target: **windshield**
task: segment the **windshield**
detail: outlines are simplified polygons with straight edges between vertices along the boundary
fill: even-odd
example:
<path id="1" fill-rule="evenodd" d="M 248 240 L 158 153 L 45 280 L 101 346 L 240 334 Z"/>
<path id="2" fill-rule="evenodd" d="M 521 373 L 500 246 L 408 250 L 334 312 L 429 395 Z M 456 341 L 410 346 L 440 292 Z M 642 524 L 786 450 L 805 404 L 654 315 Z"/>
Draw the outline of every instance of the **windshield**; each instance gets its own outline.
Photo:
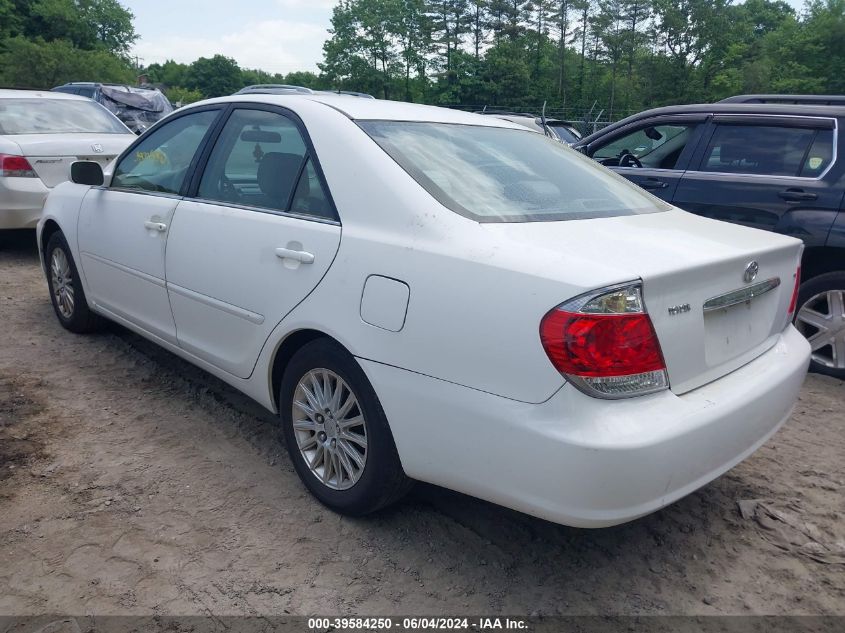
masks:
<path id="1" fill-rule="evenodd" d="M 125 126 L 103 107 L 89 100 L 34 98 L 10 99 L 0 99 L 0 134 L 12 135 L 29 134 L 94 133 L 103 134 L 125 134 L 129 133 Z"/>
<path id="2" fill-rule="evenodd" d="M 572 144 L 578 141 L 579 137 L 571 130 L 564 126 L 558 125 L 554 125 L 550 124 L 549 126 L 553 131 L 558 136 L 560 140 L 566 143 Z"/>
<path id="3" fill-rule="evenodd" d="M 455 212 L 480 222 L 514 222 L 551 221 L 619 216 L 663 211 L 670 207 L 589 159 L 559 143 L 534 132 L 483 126 L 417 122 L 363 121 L 358 124 L 401 166 L 423 187 L 442 204 Z"/>

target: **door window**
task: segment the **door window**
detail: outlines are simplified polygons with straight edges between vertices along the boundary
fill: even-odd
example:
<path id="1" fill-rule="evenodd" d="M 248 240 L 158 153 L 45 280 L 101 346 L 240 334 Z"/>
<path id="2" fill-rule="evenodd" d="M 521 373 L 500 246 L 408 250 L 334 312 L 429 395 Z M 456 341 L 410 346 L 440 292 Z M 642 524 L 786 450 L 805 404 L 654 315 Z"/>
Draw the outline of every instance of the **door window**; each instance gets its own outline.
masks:
<path id="1" fill-rule="evenodd" d="M 833 131 L 779 126 L 735 125 L 718 125 L 706 150 L 701 170 L 709 172 L 786 176 L 818 177 L 832 161 Z"/>
<path id="2" fill-rule="evenodd" d="M 309 157 L 298 183 L 292 202 L 290 211 L 294 213 L 312 215 L 328 219 L 334 219 L 334 214 L 321 184 L 312 160 Z"/>
<path id="3" fill-rule="evenodd" d="M 218 201 L 327 218 L 335 217 L 298 127 L 289 118 L 277 113 L 259 110 L 239 109 L 232 113 L 213 149 L 199 186 L 198 197 L 207 200 Z"/>
<path id="4" fill-rule="evenodd" d="M 592 157 L 606 166 L 620 166 L 643 167 L 655 169 L 674 169 L 695 128 L 695 124 L 668 123 L 643 127 L 616 138 L 594 151 Z M 626 159 L 627 154 L 633 157 Z"/>
<path id="5" fill-rule="evenodd" d="M 178 194 L 182 186 L 191 163 L 205 135 L 218 114 L 218 110 L 209 110 L 182 116 L 163 125 L 143 139 L 129 154 L 125 155 L 116 167 L 111 186 L 117 188 Z"/>

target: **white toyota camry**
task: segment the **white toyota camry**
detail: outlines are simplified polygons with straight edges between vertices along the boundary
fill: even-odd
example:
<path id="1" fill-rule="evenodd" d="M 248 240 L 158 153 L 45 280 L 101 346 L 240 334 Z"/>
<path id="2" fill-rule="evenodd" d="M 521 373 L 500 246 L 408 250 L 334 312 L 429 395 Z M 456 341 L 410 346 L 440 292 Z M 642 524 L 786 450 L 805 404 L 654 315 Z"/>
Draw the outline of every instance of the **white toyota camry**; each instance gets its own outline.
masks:
<path id="1" fill-rule="evenodd" d="M 97 163 L 76 162 L 72 180 L 51 192 L 37 229 L 54 311 L 62 325 L 73 332 L 89 332 L 105 318 L 118 322 L 214 374 L 279 414 L 292 461 L 306 486 L 324 503 L 341 512 L 363 515 L 398 499 L 414 479 L 438 484 L 564 524 L 589 527 L 613 525 L 652 512 L 704 485 L 750 455 L 775 432 L 791 412 L 808 365 L 810 346 L 792 326 L 802 245 L 795 239 L 698 217 L 669 206 L 565 146 L 506 121 L 438 108 L 333 95 L 241 95 L 207 101 L 179 110 L 136 140 L 105 175 Z"/>
<path id="2" fill-rule="evenodd" d="M 67 179 L 70 165 L 80 159 L 98 162 L 105 167 L 137 137 L 109 111 L 89 98 L 47 91 L 0 90 L 0 229 L 34 228 L 39 218 L 44 201 L 51 188 Z"/>

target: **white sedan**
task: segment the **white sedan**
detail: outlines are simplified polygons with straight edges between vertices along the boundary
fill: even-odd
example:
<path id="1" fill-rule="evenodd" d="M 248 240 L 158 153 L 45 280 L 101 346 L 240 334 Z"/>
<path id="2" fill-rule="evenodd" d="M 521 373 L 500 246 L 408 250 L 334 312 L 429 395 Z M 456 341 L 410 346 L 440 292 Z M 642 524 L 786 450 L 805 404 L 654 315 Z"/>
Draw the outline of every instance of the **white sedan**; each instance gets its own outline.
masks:
<path id="1" fill-rule="evenodd" d="M 139 138 L 104 175 L 97 163 L 76 162 L 71 182 L 51 192 L 38 227 L 39 244 L 55 311 L 61 324 L 73 332 L 90 332 L 105 318 L 120 323 L 233 385 L 280 416 L 290 456 L 303 482 L 320 501 L 342 513 L 367 514 L 401 497 L 413 479 L 431 482 L 556 522 L 589 528 L 617 524 L 654 511 L 699 488 L 753 453 L 788 419 L 809 364 L 809 344 L 792 326 L 802 246 L 796 239 L 702 218 L 673 208 L 561 144 L 500 119 L 425 106 L 317 94 L 313 95 L 235 95 L 182 108 Z"/>
<path id="2" fill-rule="evenodd" d="M 51 188 L 67 180 L 71 163 L 78 160 L 96 161 L 104 167 L 137 138 L 129 129 L 104 107 L 87 98 L 62 93 L 18 90 L 0 90 L 0 229 L 34 228 L 39 218 L 44 201 Z"/>

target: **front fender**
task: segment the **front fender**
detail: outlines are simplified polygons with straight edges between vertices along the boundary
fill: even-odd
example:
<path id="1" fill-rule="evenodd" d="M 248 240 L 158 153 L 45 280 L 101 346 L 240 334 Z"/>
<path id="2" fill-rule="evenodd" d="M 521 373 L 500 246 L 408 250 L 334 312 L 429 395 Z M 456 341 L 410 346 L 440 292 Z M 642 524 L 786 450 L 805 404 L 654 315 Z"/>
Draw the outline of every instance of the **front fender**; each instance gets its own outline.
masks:
<path id="1" fill-rule="evenodd" d="M 52 189 L 48 195 L 45 201 L 41 216 L 36 228 L 36 234 L 40 264 L 45 271 L 44 253 L 45 243 L 45 230 L 54 223 L 61 230 L 67 242 L 75 262 L 81 262 L 78 246 L 77 231 L 79 212 L 83 201 L 90 188 L 86 185 L 80 185 L 70 182 L 64 182 Z M 77 266 L 83 285 L 83 289 L 87 291 L 87 283 L 80 265 Z"/>

